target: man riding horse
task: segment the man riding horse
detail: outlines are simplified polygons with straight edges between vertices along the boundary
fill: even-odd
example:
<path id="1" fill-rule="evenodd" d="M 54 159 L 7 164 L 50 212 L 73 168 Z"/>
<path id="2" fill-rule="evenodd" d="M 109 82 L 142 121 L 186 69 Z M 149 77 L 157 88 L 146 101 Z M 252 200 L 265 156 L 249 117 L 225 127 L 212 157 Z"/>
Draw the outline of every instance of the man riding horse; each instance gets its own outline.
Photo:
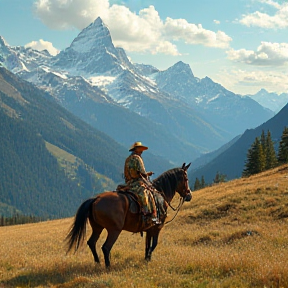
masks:
<path id="1" fill-rule="evenodd" d="M 125 182 L 128 187 L 129 191 L 130 191 L 137 195 L 141 206 L 142 206 L 142 210 L 144 221 L 147 225 L 151 220 L 153 224 L 161 224 L 157 210 L 155 202 L 155 198 L 154 194 L 158 192 L 157 191 L 150 182 L 149 178 L 154 172 L 146 172 L 143 160 L 141 154 L 149 148 L 145 146 L 140 142 L 136 142 L 130 147 L 129 151 L 131 152 L 130 156 L 126 158 L 124 169 Z"/>

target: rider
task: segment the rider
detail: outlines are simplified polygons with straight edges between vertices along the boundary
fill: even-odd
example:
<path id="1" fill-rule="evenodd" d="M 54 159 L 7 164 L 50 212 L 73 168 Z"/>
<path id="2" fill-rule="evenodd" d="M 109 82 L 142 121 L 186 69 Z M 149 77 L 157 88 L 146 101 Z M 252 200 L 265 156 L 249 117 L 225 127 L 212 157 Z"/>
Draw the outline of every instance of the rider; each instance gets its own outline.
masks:
<path id="1" fill-rule="evenodd" d="M 126 158 L 124 169 L 125 182 L 130 188 L 130 190 L 137 194 L 142 203 L 143 207 L 142 206 L 144 216 L 147 216 L 146 219 L 151 215 L 151 219 L 155 224 L 159 224 L 160 222 L 157 216 L 157 211 L 154 199 L 150 189 L 156 190 L 149 184 L 149 178 L 154 172 L 146 172 L 143 160 L 141 156 L 142 152 L 149 148 L 145 146 L 140 142 L 136 142 L 130 147 L 129 151 L 131 152 L 130 156 Z"/>

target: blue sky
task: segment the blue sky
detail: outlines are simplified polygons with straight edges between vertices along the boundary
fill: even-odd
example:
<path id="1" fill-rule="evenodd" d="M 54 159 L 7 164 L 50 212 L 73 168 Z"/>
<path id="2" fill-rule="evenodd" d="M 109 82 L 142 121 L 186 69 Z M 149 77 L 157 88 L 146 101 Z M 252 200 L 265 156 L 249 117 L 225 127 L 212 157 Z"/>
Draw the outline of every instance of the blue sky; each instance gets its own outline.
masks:
<path id="1" fill-rule="evenodd" d="M 29 46 L 39 50 L 47 49 L 54 54 L 68 47 L 80 31 L 100 16 L 111 32 L 113 42 L 115 46 L 123 47 L 132 62 L 150 64 L 161 70 L 165 70 L 177 62 L 182 61 L 189 64 L 195 76 L 201 78 L 207 76 L 231 91 L 241 94 L 254 94 L 262 88 L 279 93 L 288 92 L 288 0 L 282 0 L 142 0 L 4 0 L 0 0 L 0 34 L 10 46 Z"/>

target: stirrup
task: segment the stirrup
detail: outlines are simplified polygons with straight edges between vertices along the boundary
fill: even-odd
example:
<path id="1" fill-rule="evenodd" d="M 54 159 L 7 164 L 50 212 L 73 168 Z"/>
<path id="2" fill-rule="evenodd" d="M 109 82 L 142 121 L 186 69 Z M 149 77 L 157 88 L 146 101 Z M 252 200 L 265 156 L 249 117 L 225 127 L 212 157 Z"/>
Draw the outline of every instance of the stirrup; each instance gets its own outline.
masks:
<path id="1" fill-rule="evenodd" d="M 157 218 L 152 218 L 152 222 L 155 224 L 162 224 L 162 222 Z"/>

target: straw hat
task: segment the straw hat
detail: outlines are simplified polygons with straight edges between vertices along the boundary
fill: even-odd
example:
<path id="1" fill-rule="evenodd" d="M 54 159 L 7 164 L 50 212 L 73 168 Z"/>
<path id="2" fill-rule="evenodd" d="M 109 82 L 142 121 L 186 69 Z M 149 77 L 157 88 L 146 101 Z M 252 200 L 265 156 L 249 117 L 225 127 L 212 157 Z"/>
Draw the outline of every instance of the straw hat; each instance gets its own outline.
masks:
<path id="1" fill-rule="evenodd" d="M 133 151 L 136 147 L 142 147 L 143 151 L 148 149 L 149 148 L 141 144 L 143 143 L 140 142 L 136 142 L 130 147 L 129 151 Z"/>

